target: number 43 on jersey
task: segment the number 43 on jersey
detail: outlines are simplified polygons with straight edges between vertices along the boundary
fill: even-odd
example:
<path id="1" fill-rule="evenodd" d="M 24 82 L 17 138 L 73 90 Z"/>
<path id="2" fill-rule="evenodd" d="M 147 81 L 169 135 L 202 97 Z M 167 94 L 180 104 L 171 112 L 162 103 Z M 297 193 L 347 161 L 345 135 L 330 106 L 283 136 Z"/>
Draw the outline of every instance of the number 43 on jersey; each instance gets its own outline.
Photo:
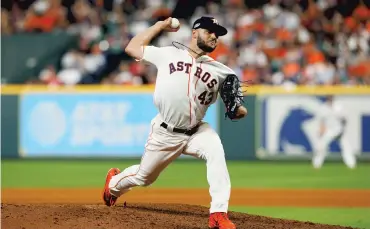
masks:
<path id="1" fill-rule="evenodd" d="M 200 99 L 200 104 L 205 105 L 209 105 L 212 101 L 213 100 L 214 92 L 209 92 L 205 90 L 205 91 L 201 93 L 198 97 L 199 101 Z"/>

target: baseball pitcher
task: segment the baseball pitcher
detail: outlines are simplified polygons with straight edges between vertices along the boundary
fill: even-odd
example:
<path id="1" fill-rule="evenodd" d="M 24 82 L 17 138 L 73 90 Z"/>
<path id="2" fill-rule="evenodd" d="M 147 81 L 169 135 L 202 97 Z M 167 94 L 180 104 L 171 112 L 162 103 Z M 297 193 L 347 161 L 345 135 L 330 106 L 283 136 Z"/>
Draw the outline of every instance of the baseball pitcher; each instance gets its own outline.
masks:
<path id="1" fill-rule="evenodd" d="M 232 229 L 236 228 L 227 216 L 231 185 L 222 143 L 217 133 L 203 119 L 209 106 L 215 102 L 219 93 L 226 107 L 226 116 L 233 120 L 242 118 L 247 115 L 247 110 L 243 105 L 240 83 L 234 72 L 229 68 L 208 56 L 216 47 L 220 36 L 227 34 L 227 29 L 222 26 L 213 17 L 201 17 L 193 23 L 191 41 L 189 45 L 176 45 L 165 47 L 156 47 L 149 44 L 152 39 L 162 31 L 175 32 L 180 28 L 171 26 L 172 18 L 160 21 L 141 33 L 132 38 L 125 50 L 133 58 L 138 61 L 144 61 L 155 65 L 158 70 L 153 99 L 158 112 L 151 122 L 151 129 L 140 164 L 129 167 L 120 172 L 118 168 L 112 168 L 108 172 L 103 193 L 103 200 L 108 207 L 114 205 L 118 197 L 127 192 L 136 186 L 147 186 L 153 183 L 164 169 L 173 161 L 182 154 L 189 155 L 205 160 L 207 167 L 207 179 L 210 186 L 209 190 L 211 198 L 209 224 L 209 228 Z"/>
<path id="2" fill-rule="evenodd" d="M 343 134 L 345 130 L 346 124 L 346 118 L 344 114 L 344 110 L 342 106 L 337 102 L 333 100 L 333 96 L 328 96 L 326 101 L 321 109 L 320 114 L 320 128 L 319 137 L 316 148 L 316 151 L 313 156 L 312 163 L 314 168 L 320 168 L 323 164 L 328 151 L 329 145 L 333 140 L 338 140 L 341 148 L 343 160 L 347 167 L 353 169 L 356 165 L 356 158 L 354 154 L 353 149 L 347 138 Z"/>

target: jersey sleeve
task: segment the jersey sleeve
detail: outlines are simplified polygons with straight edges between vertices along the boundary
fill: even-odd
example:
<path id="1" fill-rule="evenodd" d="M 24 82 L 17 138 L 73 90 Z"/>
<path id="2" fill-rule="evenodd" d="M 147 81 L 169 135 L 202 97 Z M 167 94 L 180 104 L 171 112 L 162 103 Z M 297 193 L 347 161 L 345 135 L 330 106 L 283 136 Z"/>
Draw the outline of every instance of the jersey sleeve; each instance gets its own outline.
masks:
<path id="1" fill-rule="evenodd" d="M 153 64 L 157 66 L 160 65 L 161 60 L 163 60 L 166 55 L 166 49 L 162 47 L 158 47 L 150 45 L 146 46 L 143 46 L 143 56 L 142 60 Z"/>

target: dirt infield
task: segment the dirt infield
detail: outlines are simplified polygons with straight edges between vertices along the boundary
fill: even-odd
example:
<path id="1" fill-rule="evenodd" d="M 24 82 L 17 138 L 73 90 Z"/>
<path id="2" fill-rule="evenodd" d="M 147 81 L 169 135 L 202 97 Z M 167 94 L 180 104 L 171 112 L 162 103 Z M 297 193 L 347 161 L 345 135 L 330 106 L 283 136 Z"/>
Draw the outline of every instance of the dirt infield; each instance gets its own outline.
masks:
<path id="1" fill-rule="evenodd" d="M 313 190 L 301 189 L 232 189 L 230 203 L 230 205 L 237 206 L 284 206 L 307 207 L 370 207 L 370 190 L 323 190 L 317 189 Z M 49 203 L 64 204 L 69 203 L 92 204 L 101 203 L 101 189 L 75 189 L 2 189 L 2 203 Z M 182 203 L 208 206 L 210 201 L 209 193 L 207 189 L 177 189 L 138 188 L 126 194 L 117 201 L 122 204 L 125 201 L 135 203 Z"/>
<path id="2" fill-rule="evenodd" d="M 84 228 L 101 229 L 105 228 L 114 229 L 139 229 L 143 228 L 164 229 L 186 229 L 207 228 L 209 198 L 208 189 L 168 189 L 138 188 L 119 199 L 116 206 L 110 208 L 105 206 L 101 202 L 101 189 L 2 189 L 2 228 L 20 228 L 24 229 L 41 228 Z M 291 190 L 233 189 L 230 205 L 267 206 L 295 206 L 370 207 L 370 190 Z M 264 217 L 240 213 L 230 212 L 230 218 L 238 225 L 237 229 L 256 228 L 342 228 L 346 227 L 333 226 Z M 123 207 L 123 201 L 127 201 L 127 206 Z"/>
<path id="3" fill-rule="evenodd" d="M 207 229 L 208 208 L 191 205 L 169 204 L 129 204 L 125 209 L 121 204 L 111 208 L 101 205 L 79 205 L 81 204 L 51 205 L 20 205 L 4 204 L 2 207 L 2 224 L 3 228 L 11 229 L 15 228 L 34 229 L 46 228 L 65 229 L 143 229 Z M 292 228 L 297 229 L 316 228 L 331 229 L 344 227 L 315 224 L 307 222 L 302 222 L 264 217 L 233 212 L 229 214 L 230 219 L 236 224 L 238 229 L 267 229 L 271 228 L 280 229 L 287 229 Z"/>

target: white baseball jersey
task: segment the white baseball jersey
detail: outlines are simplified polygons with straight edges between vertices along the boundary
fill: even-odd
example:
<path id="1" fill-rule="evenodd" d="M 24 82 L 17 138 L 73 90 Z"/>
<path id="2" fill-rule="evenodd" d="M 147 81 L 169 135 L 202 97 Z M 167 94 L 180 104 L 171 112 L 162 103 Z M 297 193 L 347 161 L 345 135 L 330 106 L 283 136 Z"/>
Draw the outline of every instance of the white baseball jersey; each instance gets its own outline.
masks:
<path id="1" fill-rule="evenodd" d="M 154 95 L 154 103 L 158 110 L 164 122 L 175 127 L 184 129 L 193 127 L 203 119 L 209 106 L 214 103 L 217 99 L 219 88 L 222 83 L 228 74 L 235 74 L 233 70 L 209 57 L 204 55 L 196 59 L 186 50 L 181 49 L 171 46 L 165 47 L 145 46 L 143 50 L 143 60 L 154 64 L 158 70 Z"/>
<path id="2" fill-rule="evenodd" d="M 320 113 L 320 117 L 324 122 L 324 124 L 328 130 L 332 130 L 343 131 L 344 124 L 345 120 L 345 116 L 343 107 L 338 102 L 334 101 L 333 100 L 333 104 L 331 105 L 324 103 Z"/>

